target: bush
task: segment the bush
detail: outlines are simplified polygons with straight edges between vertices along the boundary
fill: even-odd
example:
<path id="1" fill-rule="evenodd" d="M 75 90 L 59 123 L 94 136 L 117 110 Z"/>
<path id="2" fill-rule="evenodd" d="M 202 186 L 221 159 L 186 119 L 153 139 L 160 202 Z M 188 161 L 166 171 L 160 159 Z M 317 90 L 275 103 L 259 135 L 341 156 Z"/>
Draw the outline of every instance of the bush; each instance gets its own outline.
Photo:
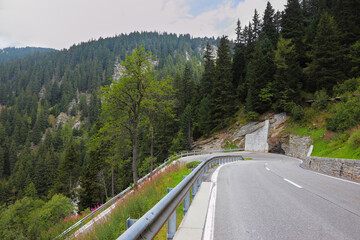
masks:
<path id="1" fill-rule="evenodd" d="M 194 161 L 187 163 L 186 166 L 188 169 L 192 169 L 197 167 L 201 162 L 197 161 Z"/>
<path id="2" fill-rule="evenodd" d="M 360 85 L 360 78 L 353 78 L 345 81 L 341 84 L 338 84 L 338 86 L 334 86 L 334 93 L 337 95 L 342 95 L 346 93 L 352 93 L 356 91 Z"/>
<path id="3" fill-rule="evenodd" d="M 250 111 L 246 113 L 246 119 L 249 120 L 254 120 L 258 118 L 259 116 L 259 114 L 258 113 L 253 111 Z"/>
<path id="4" fill-rule="evenodd" d="M 302 107 L 303 106 L 297 105 L 295 105 L 292 110 L 291 113 L 291 114 L 295 120 L 300 120 L 302 119 L 304 115 L 304 111 Z"/>
<path id="5" fill-rule="evenodd" d="M 326 128 L 331 131 L 339 131 L 347 129 L 351 127 L 351 126 L 355 126 L 359 125 L 360 121 L 360 103 L 359 98 L 355 97 L 353 97 L 348 100 L 345 104 L 343 103 L 336 104 L 332 110 L 332 117 L 328 118 L 326 118 Z"/>
<path id="6" fill-rule="evenodd" d="M 289 113 L 290 113 L 294 120 L 301 120 L 304 116 L 304 110 L 301 105 L 299 105 L 293 102 L 289 102 L 285 107 L 285 111 Z"/>
<path id="7" fill-rule="evenodd" d="M 323 90 L 317 91 L 315 93 L 315 101 L 312 105 L 315 109 L 320 110 L 324 110 L 327 106 L 327 101 L 329 97 L 325 89 L 321 89 Z"/>
<path id="8" fill-rule="evenodd" d="M 354 131 L 354 132 L 350 137 L 348 140 L 349 145 L 355 149 L 358 148 L 360 148 L 360 128 L 358 128 L 358 129 Z"/>

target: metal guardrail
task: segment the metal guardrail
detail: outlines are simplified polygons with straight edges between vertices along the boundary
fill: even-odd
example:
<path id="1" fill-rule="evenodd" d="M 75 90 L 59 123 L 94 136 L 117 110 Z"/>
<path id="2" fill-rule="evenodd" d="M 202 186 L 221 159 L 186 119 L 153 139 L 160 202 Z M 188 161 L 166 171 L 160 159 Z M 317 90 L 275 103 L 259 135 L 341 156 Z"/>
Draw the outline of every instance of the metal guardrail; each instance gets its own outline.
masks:
<path id="1" fill-rule="evenodd" d="M 69 237 L 70 233 L 79 226 L 81 228 L 84 222 L 91 218 L 91 219 L 99 212 L 104 210 L 112 205 L 119 199 L 131 190 L 131 187 L 129 187 L 124 190 L 105 203 L 100 207 L 93 211 L 89 214 L 67 229 L 55 238 L 56 239 L 62 238 L 65 237 Z M 176 153 L 177 154 L 171 156 L 164 161 L 161 165 L 154 169 L 154 170 L 138 180 L 137 183 L 138 184 L 142 183 L 143 181 L 162 168 L 167 164 L 174 159 L 176 159 L 179 157 L 191 156 L 196 155 L 213 153 L 217 152 L 238 151 L 242 151 L 245 149 L 230 149 L 226 150 L 222 150 L 204 151 L 191 151 Z"/>
<path id="2" fill-rule="evenodd" d="M 221 164 L 245 159 L 240 155 L 225 155 L 221 156 L 216 156 L 208 158 L 200 164 L 161 200 L 157 204 L 138 220 L 134 221 L 132 226 L 119 237 L 116 240 L 146 239 L 153 239 L 160 230 L 167 220 L 168 222 L 168 233 L 167 235 L 168 239 L 172 239 L 176 231 L 176 210 L 183 201 L 190 201 L 190 190 L 192 186 L 192 195 L 194 197 L 201 183 L 203 174 L 211 167 L 215 164 Z M 172 219 L 175 214 L 175 223 Z M 184 204 L 184 208 L 189 204 Z"/>

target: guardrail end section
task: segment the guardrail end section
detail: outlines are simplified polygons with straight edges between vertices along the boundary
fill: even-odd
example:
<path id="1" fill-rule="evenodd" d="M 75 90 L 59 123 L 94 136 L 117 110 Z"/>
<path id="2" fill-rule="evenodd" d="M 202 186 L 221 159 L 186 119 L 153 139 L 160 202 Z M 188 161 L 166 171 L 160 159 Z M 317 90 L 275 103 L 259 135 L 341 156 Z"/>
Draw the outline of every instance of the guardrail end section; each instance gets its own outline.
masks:
<path id="1" fill-rule="evenodd" d="M 131 219 L 129 217 L 126 221 L 126 224 L 128 230 L 138 219 Z"/>

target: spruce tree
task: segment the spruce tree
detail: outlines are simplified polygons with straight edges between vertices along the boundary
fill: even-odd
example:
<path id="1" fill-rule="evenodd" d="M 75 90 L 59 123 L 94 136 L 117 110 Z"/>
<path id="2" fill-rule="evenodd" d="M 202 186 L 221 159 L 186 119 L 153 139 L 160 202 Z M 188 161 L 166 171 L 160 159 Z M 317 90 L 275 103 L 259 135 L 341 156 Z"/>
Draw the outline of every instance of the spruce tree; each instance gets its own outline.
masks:
<path id="1" fill-rule="evenodd" d="M 304 30 L 304 20 L 299 2 L 299 0 L 288 0 L 284 11 L 284 15 L 282 16 L 281 33 L 284 38 L 288 39 L 292 39 L 292 43 L 295 44 L 295 50 L 297 54 L 298 60 L 301 66 L 304 67 L 307 60 L 305 50 L 305 46 L 303 42 L 303 38 L 305 33 Z"/>
<path id="2" fill-rule="evenodd" d="M 319 23 L 317 27 L 317 32 L 313 46 L 312 61 L 310 65 L 310 71 L 311 79 L 314 84 L 312 89 L 316 90 L 320 90 L 324 88 L 331 92 L 333 87 L 344 79 L 344 74 L 341 68 L 341 63 L 342 49 L 340 43 L 340 38 L 338 29 L 336 23 L 334 19 L 329 13 L 325 12 L 322 15 Z"/>
<path id="3" fill-rule="evenodd" d="M 200 133 L 204 136 L 209 136 L 211 128 L 211 101 L 210 97 L 206 97 L 202 99 L 198 108 L 198 120 L 197 122 Z"/>
<path id="4" fill-rule="evenodd" d="M 291 44 L 291 40 L 280 37 L 277 46 L 277 50 L 275 51 L 275 55 L 276 73 L 274 77 L 275 89 L 274 103 L 273 108 L 276 110 L 284 111 L 289 103 L 292 102 L 298 103 L 300 100 L 300 93 L 302 81 L 304 77 L 302 70 L 297 60 L 297 56 L 293 44 Z"/>
<path id="5" fill-rule="evenodd" d="M 266 8 L 264 12 L 262 30 L 262 34 L 269 38 L 274 46 L 276 46 L 277 40 L 277 32 L 274 20 L 275 11 L 269 1 L 267 4 Z"/>
<path id="6" fill-rule="evenodd" d="M 262 24 L 260 20 L 260 17 L 256 9 L 254 11 L 254 15 L 252 21 L 252 26 L 254 39 L 258 39 L 259 38 L 262 26 Z"/>
<path id="7" fill-rule="evenodd" d="M 213 87 L 214 75 L 214 61 L 212 51 L 212 49 L 209 43 L 210 42 L 207 42 L 206 49 L 204 55 L 204 72 L 201 79 L 201 86 L 200 84 L 201 89 L 201 93 L 202 97 L 210 96 L 212 92 Z"/>
<path id="8" fill-rule="evenodd" d="M 271 42 L 267 37 L 256 43 L 254 54 L 253 53 L 251 79 L 247 80 L 249 81 L 247 85 L 251 88 L 251 99 L 253 111 L 261 113 L 269 109 L 271 100 L 268 95 L 273 93 L 273 86 L 272 84 L 274 75 L 276 69 L 274 63 L 274 48 Z"/>
<path id="9" fill-rule="evenodd" d="M 235 90 L 236 88 L 237 97 L 241 100 L 239 101 L 244 101 L 246 96 L 245 87 L 245 52 L 244 37 L 243 32 L 241 29 L 241 25 L 240 20 L 237 21 L 236 36 L 236 40 L 233 59 L 232 67 L 233 81 L 233 86 Z"/>
<path id="10" fill-rule="evenodd" d="M 231 58 L 230 53 L 229 42 L 226 36 L 223 36 L 220 40 L 219 46 L 218 47 L 216 65 L 215 69 L 214 86 L 212 93 L 213 109 L 213 116 L 214 124 L 219 127 L 224 127 L 224 119 L 232 115 L 236 110 L 234 102 L 234 96 L 232 80 L 231 67 Z"/>

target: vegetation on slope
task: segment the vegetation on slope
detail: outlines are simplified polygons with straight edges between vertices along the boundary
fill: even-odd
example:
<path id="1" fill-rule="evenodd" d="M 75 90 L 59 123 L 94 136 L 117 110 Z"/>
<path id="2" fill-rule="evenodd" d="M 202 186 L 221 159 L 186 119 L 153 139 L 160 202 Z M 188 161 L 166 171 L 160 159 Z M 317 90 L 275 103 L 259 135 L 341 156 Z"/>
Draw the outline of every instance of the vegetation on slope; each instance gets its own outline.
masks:
<path id="1" fill-rule="evenodd" d="M 114 210 L 106 222 L 97 224 L 89 233 L 86 233 L 79 237 L 79 239 L 115 239 L 121 235 L 126 229 L 126 218 L 138 219 L 140 218 L 167 194 L 167 187 L 174 187 L 183 180 L 183 176 L 188 174 L 192 171 L 184 166 L 177 164 L 169 166 L 165 171 L 152 177 L 150 182 L 148 181 L 138 189 L 135 189 L 134 193 L 122 200 Z M 159 233 L 158 239 L 166 239 L 166 230 Z M 182 205 L 178 209 L 178 216 L 182 218 Z M 181 218 L 177 220 L 178 224 L 181 222 Z"/>
<path id="2" fill-rule="evenodd" d="M 328 101 L 329 97 L 324 92 L 320 92 L 315 95 L 317 97 L 316 102 L 313 102 L 311 107 L 305 108 L 302 120 L 294 121 L 288 126 L 287 130 L 293 134 L 301 136 L 309 136 L 314 140 L 312 156 L 337 158 L 360 159 L 360 95 L 360 78 L 348 80 L 334 88 L 334 91 L 341 100 L 335 101 Z"/>
<path id="3" fill-rule="evenodd" d="M 80 199 L 80 210 L 96 206 L 123 189 L 136 179 L 134 172 L 144 176 L 151 168 L 152 164 L 157 165 L 171 153 L 191 148 L 194 140 L 230 125 L 236 112 L 244 111 L 248 119 L 253 119 L 267 111 L 286 111 L 299 121 L 308 113 L 303 100 L 329 98 L 357 90 L 341 92 L 355 78 L 359 77 L 360 47 L 360 2 L 352 0 L 302 0 L 288 0 L 283 13 L 276 11 L 269 2 L 262 16 L 255 10 L 252 21 L 243 27 L 238 20 L 235 42 L 224 36 L 220 39 L 208 38 L 192 38 L 188 35 L 184 35 L 137 32 L 80 44 L 69 49 L 30 56 L 0 65 L 0 203 L 5 205 L 4 209 L 10 209 L 12 204 L 26 196 L 26 189 L 34 184 L 38 197 L 43 201 L 49 201 L 57 193 L 72 199 Z M 140 111 L 137 118 L 131 113 L 127 119 L 136 128 L 129 128 L 131 132 L 110 130 L 107 111 L 99 97 L 99 88 L 112 84 L 113 75 L 131 69 L 134 65 L 123 62 L 139 46 L 143 46 L 144 50 L 157 58 L 150 61 L 157 80 L 167 79 L 175 92 L 159 99 L 172 105 L 165 114 L 160 114 L 153 118 Z M 359 125 L 357 98 L 346 97 L 338 103 L 327 104 L 321 109 L 322 100 L 315 112 L 324 111 L 324 128 L 340 137 Z M 358 143 L 358 134 L 350 132 L 343 142 L 355 147 Z M 137 95 L 134 91 L 127 92 L 120 89 L 117 100 L 123 100 L 126 93 L 131 98 Z M 124 113 L 114 114 L 112 121 L 123 123 Z M 143 111 L 152 109 L 144 106 Z"/>

